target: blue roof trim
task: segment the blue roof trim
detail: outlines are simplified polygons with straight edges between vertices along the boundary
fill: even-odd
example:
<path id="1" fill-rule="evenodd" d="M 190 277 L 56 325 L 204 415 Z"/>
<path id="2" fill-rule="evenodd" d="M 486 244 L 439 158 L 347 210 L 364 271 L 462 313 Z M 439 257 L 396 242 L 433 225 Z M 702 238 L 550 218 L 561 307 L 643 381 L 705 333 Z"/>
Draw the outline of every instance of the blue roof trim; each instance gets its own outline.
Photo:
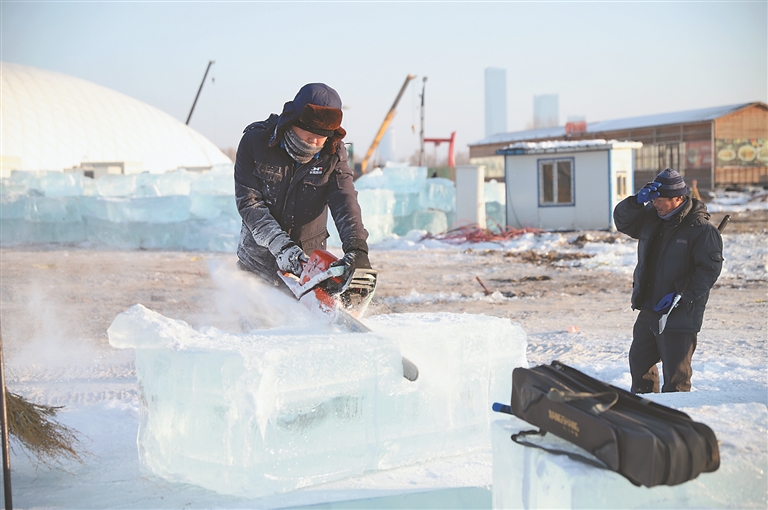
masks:
<path id="1" fill-rule="evenodd" d="M 621 119 L 593 122 L 587 124 L 586 133 L 599 133 L 610 131 L 637 129 L 663 125 L 670 125 L 710 121 L 751 105 L 764 103 L 756 102 L 746 103 L 669 113 L 640 116 Z M 499 133 L 469 144 L 469 146 L 487 145 L 501 143 L 513 143 L 517 141 L 549 139 L 562 137 L 566 135 L 564 126 L 553 127 L 506 133 Z"/>

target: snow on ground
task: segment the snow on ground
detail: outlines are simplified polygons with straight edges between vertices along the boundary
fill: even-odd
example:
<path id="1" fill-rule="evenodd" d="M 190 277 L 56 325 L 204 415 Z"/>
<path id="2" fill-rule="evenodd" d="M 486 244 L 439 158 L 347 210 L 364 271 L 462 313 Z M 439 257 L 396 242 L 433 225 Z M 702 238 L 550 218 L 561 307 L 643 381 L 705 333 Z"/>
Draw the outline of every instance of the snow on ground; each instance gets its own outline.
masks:
<path id="1" fill-rule="evenodd" d="M 419 240 L 427 233 L 412 231 L 409 236 L 401 237 L 394 236 L 374 246 L 377 251 L 384 250 L 426 252 L 432 250 L 441 250 L 459 252 L 470 250 L 476 251 L 493 250 L 516 253 L 532 250 L 544 254 L 554 251 L 567 254 L 584 254 L 590 257 L 560 261 L 555 264 L 567 267 L 582 267 L 591 269 L 608 271 L 619 274 L 631 274 L 634 269 L 637 258 L 637 241 L 625 236 L 607 236 L 603 233 L 550 233 L 537 234 L 527 233 L 511 241 L 474 243 L 453 243 L 432 239 Z M 724 236 L 724 264 L 721 278 L 742 278 L 752 280 L 768 280 L 768 245 L 765 241 L 765 235 L 752 233 L 730 234 L 726 232 Z M 577 238 L 586 235 L 586 241 L 582 244 L 574 244 Z M 479 292 L 475 299 L 482 299 L 486 296 Z"/>
<path id="2" fill-rule="evenodd" d="M 274 508 L 307 506 L 336 501 L 354 501 L 346 507 L 364 506 L 363 498 L 385 497 L 377 504 L 386 506 L 419 507 L 442 501 L 445 507 L 471 506 L 489 508 L 492 462 L 490 450 L 393 470 L 376 472 L 286 494 L 255 500 L 224 496 L 198 487 L 164 481 L 140 469 L 136 448 L 140 404 L 129 357 L 106 346 L 79 347 L 91 350 L 96 364 L 60 367 L 61 376 L 39 381 L 34 369 L 10 374 L 18 392 L 42 401 L 66 406 L 59 415 L 61 421 L 79 431 L 90 454 L 84 464 L 66 463 L 58 470 L 34 465 L 17 446 L 12 455 L 13 497 L 17 508 Z M 766 351 L 765 316 L 755 318 L 754 330 L 735 333 L 714 331 L 711 335 L 718 341 L 695 353 L 694 393 L 707 392 L 707 405 L 753 402 L 768 405 L 768 357 Z M 526 251 L 588 254 L 592 257 L 558 261 L 558 265 L 629 275 L 636 261 L 636 242 L 624 237 L 589 232 L 583 246 L 572 244 L 581 233 L 528 234 L 504 243 L 453 244 L 432 239 L 421 242 L 417 231 L 403 238 L 390 238 L 375 245 L 377 251 L 407 252 L 411 258 L 487 250 L 521 253 Z M 564 357 L 571 365 L 605 381 L 626 388 L 630 384 L 626 361 L 631 331 L 625 331 L 619 340 L 613 329 L 588 336 L 563 330 L 528 335 L 528 360 L 531 365 Z M 768 281 L 768 245 L 763 234 L 725 233 L 723 281 Z M 422 294 L 415 290 L 389 300 L 416 305 L 439 301 L 477 301 L 495 303 L 518 299 L 495 292 L 489 295 L 479 291 L 469 296 L 456 293 Z M 731 211 L 739 207 L 763 207 L 765 202 L 721 205 Z M 749 507 L 765 508 L 766 498 Z M 765 452 L 767 444 L 752 446 Z M 753 427 L 748 421 L 734 426 Z M 708 205 L 716 211 L 718 203 Z"/>

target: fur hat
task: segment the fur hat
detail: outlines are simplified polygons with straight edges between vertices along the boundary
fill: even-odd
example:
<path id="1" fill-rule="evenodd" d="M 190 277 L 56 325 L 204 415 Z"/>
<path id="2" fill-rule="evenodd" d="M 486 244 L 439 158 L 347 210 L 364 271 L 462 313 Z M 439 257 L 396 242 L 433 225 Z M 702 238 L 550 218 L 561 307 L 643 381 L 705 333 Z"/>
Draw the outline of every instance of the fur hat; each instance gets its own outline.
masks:
<path id="1" fill-rule="evenodd" d="M 270 147 L 278 144 L 283 132 L 291 125 L 301 128 L 328 138 L 323 149 L 331 153 L 335 153 L 343 146 L 342 141 L 347 132 L 341 127 L 342 115 L 342 102 L 338 93 L 326 84 L 320 83 L 308 83 L 301 88 L 293 100 L 285 103 L 274 132 L 268 143 Z"/>
<path id="2" fill-rule="evenodd" d="M 670 168 L 667 168 L 656 176 L 654 181 L 660 184 L 660 187 L 656 190 L 660 193 L 660 197 L 668 198 L 687 195 L 687 187 L 683 178 L 678 172 Z"/>
<path id="3" fill-rule="evenodd" d="M 297 127 L 321 136 L 330 137 L 340 128 L 343 115 L 342 110 L 336 108 L 311 104 L 306 104 L 301 111 L 299 117 L 294 123 Z"/>

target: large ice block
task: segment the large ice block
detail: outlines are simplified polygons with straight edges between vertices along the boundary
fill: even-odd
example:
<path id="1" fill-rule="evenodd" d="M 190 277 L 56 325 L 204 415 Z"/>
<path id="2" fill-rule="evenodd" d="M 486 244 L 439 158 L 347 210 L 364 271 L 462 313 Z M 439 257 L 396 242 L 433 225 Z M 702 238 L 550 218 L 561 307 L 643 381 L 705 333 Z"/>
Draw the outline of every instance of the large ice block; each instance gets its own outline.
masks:
<path id="1" fill-rule="evenodd" d="M 96 185 L 100 196 L 107 197 L 126 197 L 135 194 L 136 190 L 136 175 L 108 174 L 96 179 Z"/>
<path id="2" fill-rule="evenodd" d="M 423 210 L 414 213 L 413 218 L 412 228 L 418 230 L 423 230 L 428 232 L 431 234 L 436 234 L 444 232 L 448 229 L 448 222 L 446 213 L 440 210 Z"/>
<path id="3" fill-rule="evenodd" d="M 498 231 L 503 231 L 506 226 L 506 207 L 502 204 L 498 202 L 485 202 L 486 224 L 487 228 Z"/>
<path id="4" fill-rule="evenodd" d="M 82 218 L 79 199 L 75 197 L 69 197 L 53 198 L 37 196 L 30 196 L 26 202 L 25 213 L 25 219 L 29 222 L 33 223 L 42 222 L 80 222 Z"/>
<path id="5" fill-rule="evenodd" d="M 217 165 L 208 172 L 198 176 L 192 181 L 191 188 L 191 193 L 201 193 L 207 194 L 230 195 L 234 201 L 234 170 L 232 165 L 223 166 Z"/>
<path id="6" fill-rule="evenodd" d="M 395 193 L 387 189 L 363 189 L 358 192 L 358 200 L 364 217 L 367 215 L 392 215 L 395 205 Z"/>
<path id="7" fill-rule="evenodd" d="M 141 222 L 167 224 L 167 223 L 182 222 L 190 218 L 190 212 L 191 200 L 189 196 L 173 195 L 169 196 L 117 198 L 101 197 L 82 197 L 83 215 L 116 223 Z"/>
<path id="8" fill-rule="evenodd" d="M 510 394 L 512 369 L 525 363 L 525 332 L 505 319 L 459 314 L 377 316 L 366 321 L 375 333 L 360 334 L 340 333 L 309 323 L 236 334 L 212 328 L 194 329 L 187 324 L 158 314 L 138 304 L 116 317 L 108 332 L 111 346 L 134 349 L 142 406 L 138 443 L 140 461 L 148 471 L 168 479 L 197 484 L 219 492 L 253 497 L 288 491 L 377 469 L 383 469 L 490 447 L 490 403 Z M 402 354 L 419 366 L 420 378 L 412 383 L 402 377 Z"/>
<path id="9" fill-rule="evenodd" d="M 136 188 L 135 195 L 141 197 L 156 197 L 176 195 L 190 195 L 192 176 L 184 170 L 176 170 L 176 171 L 159 174 L 144 172 L 136 176 Z"/>
<path id="10" fill-rule="evenodd" d="M 493 422 L 493 508 L 591 508 L 655 508 L 755 508 L 764 509 L 768 503 L 768 486 L 765 479 L 768 466 L 768 409 L 763 403 L 711 405 L 680 408 L 691 417 L 710 426 L 718 437 L 721 464 L 716 472 L 702 474 L 692 480 L 676 486 L 637 487 L 617 473 L 590 466 L 560 455 L 551 454 L 539 449 L 516 444 L 509 437 L 514 433 L 535 428 L 514 417 Z M 552 448 L 570 451 L 584 455 L 584 451 L 548 433 L 542 443 Z M 675 407 L 672 402 L 685 406 L 690 393 L 679 393 L 660 402 Z"/>
<path id="11" fill-rule="evenodd" d="M 484 183 L 484 198 L 486 203 L 493 202 L 497 202 L 502 205 L 506 205 L 506 187 L 505 182 L 499 182 L 494 179 Z"/>
<path id="12" fill-rule="evenodd" d="M 446 212 L 455 211 L 456 207 L 456 194 L 455 185 L 452 180 L 441 178 L 431 178 L 426 180 L 422 191 L 420 194 L 420 200 L 419 204 L 422 209 L 434 209 Z"/>
<path id="13" fill-rule="evenodd" d="M 355 181 L 355 188 L 359 190 L 366 189 L 388 189 L 398 193 L 420 193 L 427 179 L 427 167 L 387 167 L 383 169 L 377 168 L 363 175 Z"/>
<path id="14" fill-rule="evenodd" d="M 29 190 L 27 183 L 17 178 L 13 178 L 13 173 L 11 177 L 4 178 L 0 178 L 0 195 L 14 194 L 15 195 L 26 195 Z M 17 174 L 19 172 L 14 172 Z"/>
<path id="15" fill-rule="evenodd" d="M 395 217 L 409 216 L 420 208 L 420 197 L 419 193 L 395 193 L 395 204 L 392 213 Z"/>
<path id="16" fill-rule="evenodd" d="M 76 197 L 83 195 L 83 174 L 79 173 L 46 172 L 40 176 L 39 180 L 42 190 L 46 197 Z"/>
<path id="17" fill-rule="evenodd" d="M 43 189 L 40 183 L 40 177 L 44 175 L 47 172 L 39 171 L 25 171 L 13 170 L 5 186 L 9 188 L 14 192 L 23 192 L 39 196 L 44 195 Z"/>
<path id="18" fill-rule="evenodd" d="M 4 220 L 17 219 L 22 219 L 26 218 L 27 212 L 27 203 L 29 199 L 26 194 L 12 193 L 7 193 L 0 195 L 0 219 Z"/>

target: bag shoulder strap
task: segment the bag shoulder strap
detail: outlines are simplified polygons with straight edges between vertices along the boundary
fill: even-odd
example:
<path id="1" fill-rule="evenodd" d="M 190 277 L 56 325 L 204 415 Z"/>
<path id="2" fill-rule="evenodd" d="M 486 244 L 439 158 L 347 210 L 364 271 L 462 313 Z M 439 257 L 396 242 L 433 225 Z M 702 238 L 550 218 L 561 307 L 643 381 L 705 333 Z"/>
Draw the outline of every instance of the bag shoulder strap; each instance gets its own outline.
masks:
<path id="1" fill-rule="evenodd" d="M 553 448 L 549 448 L 526 440 L 525 437 L 530 436 L 537 435 L 542 437 L 546 435 L 546 431 L 540 429 L 538 430 L 528 430 L 519 432 L 515 434 L 511 435 L 511 440 L 516 443 L 525 446 L 537 448 L 556 455 L 563 455 L 575 461 L 584 463 L 600 469 L 602 469 L 615 472 L 599 461 L 576 453 Z M 631 482 L 638 486 L 640 485 Z"/>

